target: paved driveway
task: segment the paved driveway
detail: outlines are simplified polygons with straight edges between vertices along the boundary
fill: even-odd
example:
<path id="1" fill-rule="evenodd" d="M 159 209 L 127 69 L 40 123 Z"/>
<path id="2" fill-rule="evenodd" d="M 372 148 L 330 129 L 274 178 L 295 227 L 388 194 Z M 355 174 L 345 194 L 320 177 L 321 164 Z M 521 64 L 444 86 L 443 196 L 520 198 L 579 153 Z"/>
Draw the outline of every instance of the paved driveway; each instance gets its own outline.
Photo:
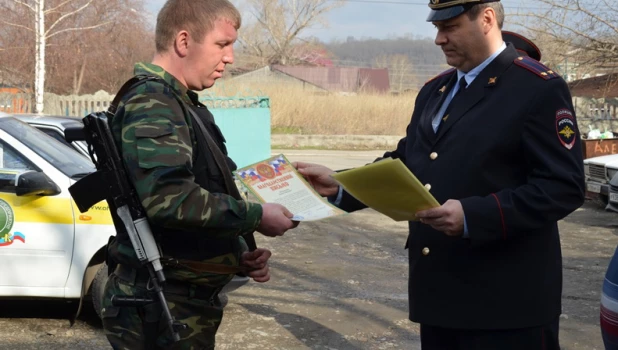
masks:
<path id="1" fill-rule="evenodd" d="M 304 223 L 284 236 L 274 239 L 258 236 L 258 245 L 272 249 L 272 280 L 265 284 L 251 283 L 230 295 L 224 322 L 218 334 L 218 349 L 419 349 L 418 326 L 407 320 L 407 255 L 403 248 L 407 234 L 406 224 L 395 222 L 371 210 L 359 212 L 318 222 Z M 606 267 L 617 244 L 618 215 L 605 212 L 597 202 L 587 202 L 583 207 L 560 222 L 564 260 L 563 314 L 561 318 L 561 342 L 564 350 L 602 350 L 598 320 L 600 289 Z M 67 320 L 75 304 L 24 301 L 18 302 L 2 301 L 0 305 L 0 349 L 59 349 L 110 349 L 93 312 L 86 312 L 71 329 Z M 283 151 L 292 160 L 302 160 L 323 163 L 336 169 L 357 166 L 371 161 L 383 152 L 301 151 Z"/>

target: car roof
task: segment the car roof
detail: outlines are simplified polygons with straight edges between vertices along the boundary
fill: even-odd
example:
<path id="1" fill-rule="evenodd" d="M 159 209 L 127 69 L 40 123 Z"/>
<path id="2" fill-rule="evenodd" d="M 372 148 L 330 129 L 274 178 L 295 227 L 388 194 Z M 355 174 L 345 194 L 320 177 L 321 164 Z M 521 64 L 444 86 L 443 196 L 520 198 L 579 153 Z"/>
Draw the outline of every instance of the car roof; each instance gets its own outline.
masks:
<path id="1" fill-rule="evenodd" d="M 51 126 L 56 126 L 64 129 L 68 126 L 83 124 L 81 118 L 72 116 L 47 115 L 31 114 L 11 114 L 7 116 L 15 117 L 15 118 L 30 124 L 39 124 Z"/>

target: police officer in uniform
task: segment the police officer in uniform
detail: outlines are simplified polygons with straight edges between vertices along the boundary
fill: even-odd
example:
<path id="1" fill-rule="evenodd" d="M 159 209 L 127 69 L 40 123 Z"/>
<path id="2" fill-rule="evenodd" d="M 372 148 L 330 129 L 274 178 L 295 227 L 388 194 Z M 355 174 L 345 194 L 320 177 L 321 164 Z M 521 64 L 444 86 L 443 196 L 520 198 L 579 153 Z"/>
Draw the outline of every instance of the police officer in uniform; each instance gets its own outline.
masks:
<path id="1" fill-rule="evenodd" d="M 584 177 L 580 137 L 570 94 L 565 81 L 553 71 L 532 58 L 517 51 L 513 44 L 504 42 L 501 33 L 504 17 L 503 5 L 497 0 L 431 0 L 428 20 L 438 28 L 435 43 L 441 47 L 451 69 L 428 81 L 418 94 L 413 114 L 405 136 L 394 151 L 385 153 L 384 157 L 398 158 L 410 169 L 442 205 L 416 214 L 419 220 L 409 222 L 410 233 L 406 246 L 409 250 L 409 292 L 410 320 L 420 323 L 422 349 L 497 350 L 559 349 L 559 316 L 561 312 L 562 274 L 561 248 L 557 222 L 579 207 L 584 202 Z M 300 172 L 310 179 L 320 193 L 348 211 L 362 209 L 364 205 L 339 188 L 329 176 L 332 170 L 315 164 L 295 163 Z"/>

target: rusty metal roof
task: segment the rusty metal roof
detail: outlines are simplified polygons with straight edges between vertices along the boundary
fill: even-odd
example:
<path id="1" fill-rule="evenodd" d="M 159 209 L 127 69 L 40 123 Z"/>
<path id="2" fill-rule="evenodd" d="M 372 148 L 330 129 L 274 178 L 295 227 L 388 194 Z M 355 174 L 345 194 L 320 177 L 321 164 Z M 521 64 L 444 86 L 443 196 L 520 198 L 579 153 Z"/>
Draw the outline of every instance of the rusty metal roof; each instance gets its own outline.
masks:
<path id="1" fill-rule="evenodd" d="M 618 73 L 614 73 L 600 76 L 573 81 L 568 84 L 572 96 L 577 97 L 606 98 L 614 98 L 618 97 Z"/>
<path id="2" fill-rule="evenodd" d="M 273 65 L 272 70 L 277 71 L 317 86 L 329 91 L 348 92 L 370 91 L 372 92 L 385 93 L 390 90 L 390 84 L 387 68 L 379 69 L 351 67 L 321 67 L 299 66 L 291 66 Z"/>

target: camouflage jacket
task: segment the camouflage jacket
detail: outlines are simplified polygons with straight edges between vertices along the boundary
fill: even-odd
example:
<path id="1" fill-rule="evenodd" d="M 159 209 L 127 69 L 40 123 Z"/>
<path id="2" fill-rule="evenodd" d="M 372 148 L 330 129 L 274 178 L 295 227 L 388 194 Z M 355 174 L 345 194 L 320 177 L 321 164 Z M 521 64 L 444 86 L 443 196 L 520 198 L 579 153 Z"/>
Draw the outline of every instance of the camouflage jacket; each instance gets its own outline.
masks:
<path id="1" fill-rule="evenodd" d="M 153 64 L 139 63 L 135 65 L 134 75 L 156 75 L 165 80 L 170 86 L 154 81 L 143 83 L 139 85 L 122 98 L 116 114 L 111 123 L 111 130 L 118 148 L 122 155 L 128 175 L 135 188 L 152 226 L 166 229 L 193 232 L 215 238 L 241 240 L 239 246 L 245 246 L 240 235 L 255 231 L 261 219 L 262 209 L 260 205 L 235 199 L 226 194 L 209 192 L 196 183 L 192 172 L 193 152 L 196 142 L 190 115 L 181 107 L 178 98 L 188 105 L 197 102 L 197 95 L 188 89 L 162 68 Z M 192 272 L 166 269 L 167 279 L 187 280 L 197 284 L 219 285 L 231 280 L 232 275 L 196 274 Z M 121 264 L 138 261 L 132 247 L 117 243 L 110 246 L 109 255 Z M 232 252 L 203 262 L 239 265 L 240 252 Z"/>

